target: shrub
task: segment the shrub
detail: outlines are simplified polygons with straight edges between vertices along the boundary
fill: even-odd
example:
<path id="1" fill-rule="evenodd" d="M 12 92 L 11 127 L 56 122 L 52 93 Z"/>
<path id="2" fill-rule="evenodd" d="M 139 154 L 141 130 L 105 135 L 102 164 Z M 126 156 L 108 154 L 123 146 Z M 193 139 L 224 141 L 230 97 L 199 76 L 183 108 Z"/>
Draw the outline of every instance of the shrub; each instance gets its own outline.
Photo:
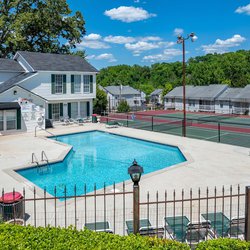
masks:
<path id="1" fill-rule="evenodd" d="M 121 113 L 125 113 L 130 111 L 130 108 L 126 100 L 121 100 L 117 108 L 117 112 Z"/>
<path id="2" fill-rule="evenodd" d="M 106 249 L 113 250 L 146 250 L 151 249 L 158 250 L 189 250 L 190 248 L 185 244 L 173 241 L 132 235 L 130 236 L 122 236 L 105 233 L 96 233 L 88 230 L 78 231 L 72 227 L 67 229 L 50 227 L 45 228 L 41 227 L 36 228 L 31 226 L 26 227 L 14 225 L 2 224 L 0 227 L 0 250 L 9 250 L 16 249 L 20 250 L 29 249 L 54 249 L 61 250 L 78 249 L 76 250 L 85 249 L 90 250 L 95 249 L 102 250 Z"/>
<path id="3" fill-rule="evenodd" d="M 248 242 L 235 239 L 224 238 L 220 238 L 220 239 L 211 240 L 199 243 L 197 247 L 196 246 L 196 250 L 215 250 L 213 249 L 220 250 L 246 250 L 250 249 L 250 245 Z"/>

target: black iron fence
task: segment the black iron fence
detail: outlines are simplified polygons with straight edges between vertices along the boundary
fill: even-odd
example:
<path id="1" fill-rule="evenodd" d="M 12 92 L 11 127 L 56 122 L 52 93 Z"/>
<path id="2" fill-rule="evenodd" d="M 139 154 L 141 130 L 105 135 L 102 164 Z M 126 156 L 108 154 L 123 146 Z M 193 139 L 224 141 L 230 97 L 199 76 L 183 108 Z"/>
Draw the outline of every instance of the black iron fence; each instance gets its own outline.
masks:
<path id="1" fill-rule="evenodd" d="M 209 116 L 203 117 L 186 118 L 186 136 L 192 138 L 228 144 L 241 146 L 246 147 L 250 147 L 250 123 L 248 119 L 236 119 L 233 122 L 229 119 L 233 117 L 229 115 L 213 115 Z M 113 126 L 115 124 L 132 128 L 140 129 L 182 136 L 184 135 L 184 128 L 185 124 L 183 118 L 174 114 L 168 115 L 161 115 L 135 114 L 116 114 L 114 113 L 102 118 L 102 121 L 107 123 L 107 125 Z"/>
<path id="2" fill-rule="evenodd" d="M 141 192 L 139 203 L 139 217 L 140 221 L 139 232 L 142 235 L 156 236 L 188 243 L 192 246 L 201 241 L 221 237 L 236 238 L 250 240 L 250 188 L 243 189 L 239 186 L 231 186 L 226 188 L 203 189 L 184 191 L 184 190 L 169 192 L 157 192 L 153 194 Z M 86 227 L 92 230 L 99 231 L 103 231 L 123 235 L 133 233 L 133 190 L 126 190 L 127 186 L 123 183 L 118 185 L 109 186 L 99 190 L 94 189 L 93 193 L 86 193 L 87 187 L 84 188 L 82 195 L 77 195 L 76 186 L 74 189 L 74 195 L 67 195 L 67 189 L 65 189 L 64 195 L 59 197 L 55 188 L 54 195 L 47 194 L 46 190 L 34 189 L 22 190 L 21 195 L 17 196 L 17 190 L 7 193 L 3 189 L 0 204 L 0 213 L 3 222 L 37 226 L 56 226 L 67 227 L 71 224 L 80 230 Z"/>

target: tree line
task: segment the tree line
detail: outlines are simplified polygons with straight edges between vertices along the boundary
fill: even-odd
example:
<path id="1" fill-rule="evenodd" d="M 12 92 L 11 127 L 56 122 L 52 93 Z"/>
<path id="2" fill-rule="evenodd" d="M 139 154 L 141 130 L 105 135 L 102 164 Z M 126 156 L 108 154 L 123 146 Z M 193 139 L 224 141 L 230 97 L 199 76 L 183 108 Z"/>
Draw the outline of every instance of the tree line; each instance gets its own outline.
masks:
<path id="1" fill-rule="evenodd" d="M 250 83 L 250 50 L 238 50 L 240 51 L 221 54 L 209 54 L 192 58 L 187 61 L 186 68 L 186 84 L 191 85 L 226 84 L 232 87 L 243 87 Z M 176 62 L 168 63 L 162 62 L 164 63 L 156 63 L 149 66 L 143 66 L 135 65 L 131 66 L 127 65 L 121 65 L 113 66 L 101 69 L 99 74 L 97 77 L 97 83 L 103 86 L 114 85 L 129 85 L 135 88 L 143 91 L 147 94 L 150 94 L 154 89 L 158 88 L 169 89 L 182 85 L 182 62 Z"/>

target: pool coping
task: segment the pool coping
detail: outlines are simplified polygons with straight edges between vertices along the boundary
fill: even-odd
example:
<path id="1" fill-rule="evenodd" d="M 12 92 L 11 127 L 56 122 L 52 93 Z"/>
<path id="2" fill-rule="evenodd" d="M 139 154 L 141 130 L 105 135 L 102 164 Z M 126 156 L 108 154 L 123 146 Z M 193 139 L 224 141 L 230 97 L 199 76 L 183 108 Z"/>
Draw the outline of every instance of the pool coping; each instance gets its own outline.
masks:
<path id="1" fill-rule="evenodd" d="M 162 141 L 155 139 L 156 140 L 146 139 L 140 138 L 140 136 L 131 136 L 126 134 L 122 134 L 112 129 L 90 129 L 83 131 L 68 133 L 60 133 L 53 136 L 42 136 L 38 138 L 48 140 L 52 143 L 55 143 L 67 147 L 67 149 L 59 155 L 59 157 L 55 158 L 50 161 L 51 164 L 62 162 L 66 158 L 73 148 L 73 146 L 56 140 L 51 139 L 51 137 L 58 137 L 68 135 L 79 134 L 98 131 L 124 137 L 128 137 L 132 139 L 137 139 L 143 141 L 159 144 L 172 147 L 177 147 L 181 152 L 186 161 L 146 174 L 142 176 L 143 179 L 147 179 L 152 177 L 177 168 L 183 167 L 188 165 L 194 161 L 190 153 L 187 152 L 182 145 L 174 144 L 173 143 L 169 144 L 163 143 Z M 60 200 L 56 197 L 52 195 L 47 192 L 45 194 L 44 190 L 19 174 L 15 171 L 18 170 L 27 169 L 36 167 L 36 164 L 26 164 L 19 167 L 4 169 L 3 172 L 4 172 L 16 180 L 21 184 L 26 187 L 32 192 L 36 189 L 36 196 L 41 198 L 46 197 L 48 203 L 54 204 L 54 201 L 57 200 L 57 206 L 60 207 L 66 204 L 70 205 L 74 203 L 73 197 L 66 200 Z M 123 182 L 125 187 L 129 185 L 132 190 L 132 182 L 129 178 L 127 181 L 116 183 L 115 186 L 116 190 L 113 190 L 113 184 L 105 187 L 107 193 L 118 193 L 123 191 Z M 103 193 L 104 187 L 95 191 L 89 192 L 88 191 L 87 195 L 99 194 Z M 80 194 L 84 197 L 77 198 L 80 199 L 84 199 L 85 194 Z M 40 165 L 46 165 L 45 163 Z"/>

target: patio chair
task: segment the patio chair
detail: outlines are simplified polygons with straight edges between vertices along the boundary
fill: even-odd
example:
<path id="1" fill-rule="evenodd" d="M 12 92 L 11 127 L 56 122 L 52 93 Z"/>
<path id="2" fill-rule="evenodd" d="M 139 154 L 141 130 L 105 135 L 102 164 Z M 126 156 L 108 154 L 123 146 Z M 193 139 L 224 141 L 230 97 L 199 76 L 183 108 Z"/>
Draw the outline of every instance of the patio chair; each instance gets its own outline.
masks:
<path id="1" fill-rule="evenodd" d="M 62 125 L 66 126 L 70 125 L 70 123 L 69 119 L 65 118 L 63 121 L 63 124 Z"/>
<path id="2" fill-rule="evenodd" d="M 218 237 L 224 237 L 228 235 L 228 233 L 227 233 L 230 228 L 230 219 L 221 212 L 216 212 L 218 213 L 210 213 L 202 214 L 202 216 L 205 220 L 209 220 L 211 223 L 211 225 L 217 236 Z"/>
<path id="3" fill-rule="evenodd" d="M 200 221 L 202 222 L 198 222 L 188 223 L 185 237 L 185 240 L 187 244 L 191 245 L 191 247 L 197 246 L 196 245 L 200 242 L 205 241 L 209 239 L 213 239 L 216 238 L 216 235 L 212 228 L 211 223 L 210 221 Z"/>
<path id="4" fill-rule="evenodd" d="M 87 228 L 87 229 L 98 232 L 102 232 L 113 233 L 112 228 L 111 230 L 110 223 L 107 221 L 102 221 L 104 222 L 100 222 L 86 223 L 84 224 L 83 229 Z"/>
<path id="5" fill-rule="evenodd" d="M 146 236 L 153 237 L 157 236 L 159 238 L 163 238 L 164 236 L 164 227 L 158 227 L 152 226 L 152 225 L 148 219 L 141 219 L 140 222 L 139 234 L 142 236 Z M 130 221 L 126 221 L 127 229 L 127 231 L 128 235 L 133 233 L 133 220 L 128 220 Z"/>
<path id="6" fill-rule="evenodd" d="M 245 230 L 245 219 L 244 217 L 241 217 L 237 218 L 232 218 L 232 220 L 230 222 L 230 226 L 227 232 L 228 236 L 231 238 L 236 238 L 242 240 L 244 240 Z"/>
<path id="7" fill-rule="evenodd" d="M 108 121 L 110 122 L 106 123 L 106 128 L 117 128 L 123 126 L 123 124 L 117 121 Z"/>
<path id="8" fill-rule="evenodd" d="M 76 121 L 79 126 L 83 126 L 84 124 L 84 119 L 80 118 L 79 117 Z"/>
<path id="9" fill-rule="evenodd" d="M 185 216 L 175 216 L 173 217 L 166 217 L 164 218 L 165 228 L 169 235 L 171 239 L 183 242 L 185 241 L 186 233 L 188 223 L 190 223 L 189 219 Z"/>

